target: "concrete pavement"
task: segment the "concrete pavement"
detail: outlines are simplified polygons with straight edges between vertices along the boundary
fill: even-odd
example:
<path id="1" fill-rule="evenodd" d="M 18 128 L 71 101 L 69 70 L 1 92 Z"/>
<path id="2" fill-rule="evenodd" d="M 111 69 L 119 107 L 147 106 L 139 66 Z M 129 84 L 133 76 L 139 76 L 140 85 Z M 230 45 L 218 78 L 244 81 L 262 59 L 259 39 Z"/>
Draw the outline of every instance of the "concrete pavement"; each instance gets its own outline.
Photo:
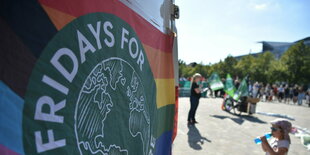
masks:
<path id="1" fill-rule="evenodd" d="M 179 98 L 179 114 L 178 131 L 177 136 L 173 144 L 172 155 L 224 155 L 228 154 L 237 155 L 260 155 L 265 154 L 262 150 L 260 145 L 256 145 L 253 141 L 254 138 L 270 131 L 270 126 L 269 122 L 277 117 L 258 114 L 251 116 L 246 115 L 238 116 L 234 115 L 221 110 L 221 106 L 223 99 L 217 98 L 204 98 L 200 99 L 200 103 L 197 111 L 196 118 L 199 123 L 194 126 L 187 126 L 187 117 L 190 106 L 189 98 Z M 292 124 L 300 126 L 304 128 L 310 129 L 310 108 L 305 106 L 289 105 L 282 103 L 274 103 L 258 102 L 256 111 L 289 115 L 296 120 L 291 120 Z M 304 155 L 310 155 L 310 153 L 301 143 L 300 139 L 291 134 L 291 144 L 289 154 Z"/>

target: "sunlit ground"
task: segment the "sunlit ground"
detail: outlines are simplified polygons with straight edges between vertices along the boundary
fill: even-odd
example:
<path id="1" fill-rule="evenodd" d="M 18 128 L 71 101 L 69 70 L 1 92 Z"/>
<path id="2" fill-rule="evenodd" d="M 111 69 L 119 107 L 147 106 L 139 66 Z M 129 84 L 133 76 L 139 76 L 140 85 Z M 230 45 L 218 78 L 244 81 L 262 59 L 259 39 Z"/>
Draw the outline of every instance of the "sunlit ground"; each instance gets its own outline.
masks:
<path id="1" fill-rule="evenodd" d="M 270 132 L 270 121 L 276 118 L 271 116 L 256 114 L 249 116 L 245 114 L 241 116 L 236 116 L 221 110 L 222 99 L 218 98 L 217 99 L 211 98 L 202 98 L 197 111 L 196 118 L 199 124 L 192 126 L 187 126 L 187 118 L 189 107 L 190 107 L 189 98 L 179 98 L 179 119 L 177 136 L 173 144 L 172 155 L 203 155 L 207 154 L 214 155 L 220 154 L 247 155 L 260 155 L 265 154 L 262 150 L 260 145 L 256 145 L 253 140 L 258 136 L 262 135 L 267 132 Z M 275 103 L 258 102 L 256 111 L 281 114 L 293 117 L 296 120 L 291 120 L 291 124 L 310 129 L 310 109 L 307 104 L 302 106 L 292 105 L 288 105 L 283 103 L 273 102 Z M 290 147 L 289 154 L 296 154 L 301 155 L 310 154 L 310 152 L 301 144 L 301 140 L 290 133 L 292 143 Z"/>

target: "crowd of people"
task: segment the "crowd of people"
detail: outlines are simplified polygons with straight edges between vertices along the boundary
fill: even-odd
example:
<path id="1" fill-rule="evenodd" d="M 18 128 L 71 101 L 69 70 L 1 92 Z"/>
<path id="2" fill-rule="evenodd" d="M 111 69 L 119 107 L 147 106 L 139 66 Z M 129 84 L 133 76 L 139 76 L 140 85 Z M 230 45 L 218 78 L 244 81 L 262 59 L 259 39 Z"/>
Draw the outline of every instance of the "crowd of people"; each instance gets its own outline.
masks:
<path id="1" fill-rule="evenodd" d="M 310 89 L 306 85 L 302 86 L 297 85 L 297 84 L 293 85 L 285 84 L 265 84 L 257 82 L 256 82 L 252 84 L 249 82 L 248 86 L 249 90 L 249 95 L 255 98 L 260 98 L 261 101 L 265 101 L 272 102 L 276 101 L 285 103 L 289 104 L 291 103 L 299 105 L 301 105 L 304 103 L 308 104 L 310 107 Z"/>
<path id="2" fill-rule="evenodd" d="M 256 82 L 252 84 L 248 81 L 248 88 L 249 96 L 252 96 L 254 98 L 259 98 L 263 101 L 268 101 L 270 102 L 278 100 L 279 102 L 290 103 L 292 100 L 294 104 L 298 103 L 298 106 L 302 104 L 303 100 L 307 95 L 307 100 L 310 107 L 309 101 L 309 97 L 310 89 L 304 86 L 300 86 L 296 85 L 292 86 L 285 84 L 268 84 L 264 85 L 263 83 Z M 288 120 L 282 119 L 277 119 L 271 122 L 271 134 L 270 134 L 273 138 L 269 143 L 265 136 L 260 137 L 262 150 L 268 155 L 275 154 L 282 154 L 284 155 L 288 153 L 289 149 L 291 143 L 289 134 L 292 128 L 292 124 Z M 198 73 L 193 75 L 191 80 L 190 99 L 190 109 L 188 115 L 188 125 L 193 125 L 198 123 L 195 118 L 196 111 L 199 104 L 199 100 L 203 91 L 202 89 L 202 85 L 199 84 L 203 77 Z M 223 95 L 224 90 L 220 90 L 215 92 L 214 93 L 215 97 Z M 239 88 L 240 83 L 237 79 L 234 83 L 236 88 Z M 214 94 L 210 92 L 212 96 Z"/>
<path id="3" fill-rule="evenodd" d="M 254 98 L 258 98 L 263 102 L 283 102 L 281 103 L 300 105 L 307 104 L 310 108 L 310 89 L 307 85 L 287 84 L 264 84 L 261 82 L 248 82 L 248 88 L 249 96 L 253 97 Z M 210 88 L 209 93 L 211 97 L 223 97 L 225 93 L 224 89 L 217 90 L 213 92 Z M 241 82 L 239 80 L 235 80 L 234 83 L 237 90 Z M 225 79 L 222 79 L 222 82 L 225 83 Z"/>

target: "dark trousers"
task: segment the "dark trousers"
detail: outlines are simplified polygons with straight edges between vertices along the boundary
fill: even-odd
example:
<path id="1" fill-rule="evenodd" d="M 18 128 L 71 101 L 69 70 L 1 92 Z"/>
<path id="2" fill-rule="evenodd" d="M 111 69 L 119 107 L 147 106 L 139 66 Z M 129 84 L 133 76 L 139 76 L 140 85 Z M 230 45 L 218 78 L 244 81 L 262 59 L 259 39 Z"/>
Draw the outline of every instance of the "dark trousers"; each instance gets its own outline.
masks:
<path id="1" fill-rule="evenodd" d="M 197 97 L 191 96 L 190 99 L 190 106 L 191 104 L 190 109 L 188 116 L 188 121 L 196 121 L 195 118 L 196 111 L 199 103 L 199 98 Z"/>

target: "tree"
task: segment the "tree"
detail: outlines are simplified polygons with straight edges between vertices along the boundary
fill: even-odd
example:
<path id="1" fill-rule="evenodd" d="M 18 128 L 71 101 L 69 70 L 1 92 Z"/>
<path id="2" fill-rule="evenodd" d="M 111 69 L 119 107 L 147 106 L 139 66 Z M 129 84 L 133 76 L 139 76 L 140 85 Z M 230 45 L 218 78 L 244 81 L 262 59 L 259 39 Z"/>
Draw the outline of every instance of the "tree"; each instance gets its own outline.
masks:
<path id="1" fill-rule="evenodd" d="M 206 67 L 201 63 L 198 64 L 194 67 L 195 73 L 200 73 L 203 77 L 207 77 L 208 76 L 208 72 Z"/>
<path id="2" fill-rule="evenodd" d="M 179 76 L 182 77 L 186 77 L 184 75 L 185 73 L 186 63 L 182 60 L 178 60 L 179 68 Z"/>
<path id="3" fill-rule="evenodd" d="M 243 57 L 242 57 L 240 61 L 238 61 L 238 62 L 235 68 L 236 68 L 237 72 L 236 72 L 238 77 L 244 77 L 248 75 L 251 77 L 252 77 L 252 73 L 254 72 L 253 69 L 253 64 L 255 63 L 255 59 L 252 55 L 248 55 Z"/>
<path id="4" fill-rule="evenodd" d="M 221 67 L 221 71 L 222 70 L 224 75 L 220 76 L 222 77 L 226 77 L 227 72 L 228 73 L 234 76 L 235 76 L 236 70 L 235 66 L 236 66 L 238 62 L 234 57 L 230 56 L 229 56 L 225 58 L 224 62 Z"/>
<path id="5" fill-rule="evenodd" d="M 302 84 L 306 84 L 310 83 L 310 47 L 306 46 L 302 41 L 299 42 L 291 46 L 284 54 L 281 59 L 282 63 L 287 66 L 287 73 L 289 81 L 289 82 L 293 83 Z"/>
<path id="6" fill-rule="evenodd" d="M 196 65 L 188 65 L 183 61 L 179 59 L 179 70 L 180 76 L 185 77 L 191 77 L 195 73 L 199 73 L 206 77 L 210 76 L 213 72 L 217 72 L 220 77 L 225 78 L 227 73 L 229 73 L 234 77 L 238 76 L 238 77 L 242 78 L 248 75 L 251 80 L 267 83 L 282 82 L 286 82 L 300 84 L 310 84 L 310 47 L 305 45 L 302 41 L 295 44 L 288 49 L 281 58 L 280 60 L 276 60 L 274 56 L 271 52 L 265 52 L 257 56 L 259 57 L 253 57 L 252 55 L 248 55 L 243 57 L 238 62 L 234 57 L 230 56 L 226 57 L 224 60 L 214 64 L 204 65 L 201 63 L 190 63 Z"/>
<path id="7" fill-rule="evenodd" d="M 208 75 L 208 70 L 210 67 L 211 66 L 206 66 L 201 63 L 197 64 L 198 63 L 192 63 L 188 65 L 183 61 L 181 60 L 178 61 L 179 65 L 179 76 L 182 77 L 190 77 L 196 73 L 200 73 L 203 77 L 207 77 L 209 74 Z"/>
<path id="8" fill-rule="evenodd" d="M 287 70 L 287 66 L 281 61 L 272 61 L 268 70 L 268 73 L 266 75 L 267 79 L 267 83 L 282 82 L 289 82 L 288 79 Z"/>
<path id="9" fill-rule="evenodd" d="M 208 71 L 209 75 L 210 75 L 215 72 L 217 72 L 217 74 L 221 77 L 226 77 L 226 76 L 223 70 L 223 66 L 224 64 L 222 60 L 220 60 L 220 62 L 213 64 L 210 68 L 209 73 Z"/>
<path id="10" fill-rule="evenodd" d="M 270 52 L 265 52 L 263 53 L 258 55 L 258 56 L 255 60 L 252 65 L 252 74 L 251 76 L 253 81 L 258 81 L 266 83 L 268 82 L 268 78 L 269 70 L 271 69 L 272 65 L 271 65 L 275 60 L 274 55 Z"/>

